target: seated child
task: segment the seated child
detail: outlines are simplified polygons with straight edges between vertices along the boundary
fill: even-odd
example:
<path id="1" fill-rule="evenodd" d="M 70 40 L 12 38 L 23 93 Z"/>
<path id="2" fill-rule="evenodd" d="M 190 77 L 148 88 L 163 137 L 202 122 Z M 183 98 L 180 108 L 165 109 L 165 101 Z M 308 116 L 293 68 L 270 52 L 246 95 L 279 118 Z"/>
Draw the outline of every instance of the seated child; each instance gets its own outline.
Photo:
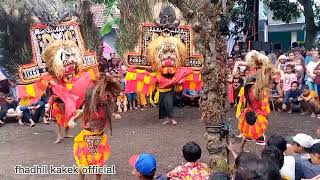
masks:
<path id="1" fill-rule="evenodd" d="M 184 158 L 187 162 L 184 166 L 179 166 L 167 174 L 168 178 L 172 180 L 189 179 L 208 179 L 210 174 L 209 170 L 206 164 L 198 162 L 197 162 L 201 157 L 201 149 L 199 145 L 194 142 L 190 142 L 186 144 L 183 147 L 182 151 Z"/>
<path id="2" fill-rule="evenodd" d="M 116 103 L 118 107 L 118 112 L 122 112 L 122 108 L 124 113 L 125 112 L 127 111 L 127 103 L 128 103 L 126 95 L 125 96 L 124 92 L 120 92 L 119 96 L 117 97 L 117 101 Z"/>
<path id="3" fill-rule="evenodd" d="M 311 114 L 311 117 L 316 117 L 316 111 L 318 111 L 320 107 L 318 96 L 317 92 L 313 91 L 309 89 L 308 85 L 305 85 L 303 91 L 303 92 L 299 98 L 299 102 L 300 101 L 305 104 L 308 109 L 308 110 Z M 318 118 L 320 118 L 320 115 L 318 115 Z"/>

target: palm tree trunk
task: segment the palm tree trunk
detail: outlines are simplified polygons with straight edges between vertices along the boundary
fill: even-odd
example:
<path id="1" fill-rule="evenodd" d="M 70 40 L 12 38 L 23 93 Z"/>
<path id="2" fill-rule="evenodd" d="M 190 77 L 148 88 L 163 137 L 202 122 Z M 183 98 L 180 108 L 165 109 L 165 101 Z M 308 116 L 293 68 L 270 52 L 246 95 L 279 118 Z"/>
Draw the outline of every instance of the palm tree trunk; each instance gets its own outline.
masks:
<path id="1" fill-rule="evenodd" d="M 210 156 L 209 165 L 214 172 L 226 172 L 228 171 L 226 143 L 227 135 L 223 131 L 221 125 L 225 124 L 226 114 L 226 109 L 225 104 L 227 87 L 226 86 L 226 69 L 224 63 L 227 54 L 226 49 L 226 39 L 220 34 L 221 16 L 223 12 L 222 4 L 218 3 L 214 4 L 207 1 L 198 11 L 191 10 L 187 4 L 188 3 L 196 3 L 191 0 L 184 0 L 184 3 L 179 0 L 168 0 L 178 7 L 182 11 L 183 15 L 201 37 L 204 46 L 205 64 L 203 71 L 203 82 L 204 80 L 203 94 L 201 101 L 202 118 L 206 125 L 206 131 L 204 135 Z M 233 7 L 233 1 L 228 1 L 227 8 Z"/>

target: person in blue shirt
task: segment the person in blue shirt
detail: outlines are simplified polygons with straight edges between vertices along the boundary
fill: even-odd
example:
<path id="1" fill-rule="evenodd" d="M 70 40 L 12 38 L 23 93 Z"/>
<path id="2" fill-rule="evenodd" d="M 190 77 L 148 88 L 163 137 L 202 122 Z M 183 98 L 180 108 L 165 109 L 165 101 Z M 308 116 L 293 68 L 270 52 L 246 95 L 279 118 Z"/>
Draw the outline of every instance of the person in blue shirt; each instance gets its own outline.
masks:
<path id="1" fill-rule="evenodd" d="M 303 91 L 300 89 L 299 88 L 299 83 L 296 81 L 295 81 L 291 83 L 291 89 L 284 94 L 283 105 L 282 109 L 284 110 L 288 110 L 288 113 L 292 113 L 292 109 L 295 107 L 299 107 L 300 112 L 303 113 L 303 112 L 300 106 L 299 98 L 301 95 Z"/>
<path id="2" fill-rule="evenodd" d="M 306 51 L 306 57 L 304 59 L 306 67 L 310 61 L 311 62 L 313 58 L 312 55 L 312 53 L 310 53 L 314 50 L 312 48 L 310 51 L 310 49 Z"/>
<path id="3" fill-rule="evenodd" d="M 202 93 L 202 91 L 189 90 L 185 89 L 184 91 L 183 89 L 182 96 L 182 101 L 184 105 L 196 106 L 197 108 L 199 105 L 199 100 Z"/>

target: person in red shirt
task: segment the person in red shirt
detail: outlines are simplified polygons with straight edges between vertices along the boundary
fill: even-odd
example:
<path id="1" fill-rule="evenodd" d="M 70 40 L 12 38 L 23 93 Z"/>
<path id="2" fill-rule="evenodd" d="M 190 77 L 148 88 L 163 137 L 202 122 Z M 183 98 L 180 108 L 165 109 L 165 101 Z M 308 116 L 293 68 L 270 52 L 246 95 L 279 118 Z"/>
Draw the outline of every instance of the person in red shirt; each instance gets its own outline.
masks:
<path id="1" fill-rule="evenodd" d="M 184 145 L 182 151 L 184 158 L 187 162 L 184 166 L 179 166 L 173 170 L 168 173 L 167 176 L 170 180 L 191 179 L 197 179 L 206 180 L 209 178 L 210 172 L 209 174 L 209 169 L 207 165 L 203 163 L 197 162 L 201 157 L 201 149 L 199 145 L 194 142 L 188 142 L 188 143 Z"/>

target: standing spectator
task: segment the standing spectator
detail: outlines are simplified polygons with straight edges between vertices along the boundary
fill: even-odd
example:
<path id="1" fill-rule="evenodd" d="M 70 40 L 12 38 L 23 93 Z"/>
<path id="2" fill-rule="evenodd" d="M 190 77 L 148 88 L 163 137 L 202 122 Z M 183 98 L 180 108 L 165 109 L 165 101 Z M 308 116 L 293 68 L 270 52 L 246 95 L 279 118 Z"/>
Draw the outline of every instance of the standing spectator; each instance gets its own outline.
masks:
<path id="1" fill-rule="evenodd" d="M 304 79 L 305 77 L 304 78 L 305 74 L 305 69 L 306 69 L 303 59 L 299 58 L 297 59 L 296 59 L 294 67 L 294 71 L 297 77 L 297 80 L 301 85 L 305 83 Z"/>
<path id="2" fill-rule="evenodd" d="M 292 82 L 293 82 L 297 81 L 297 77 L 295 73 L 294 72 L 294 66 L 290 64 L 289 63 L 286 67 L 286 71 L 284 75 L 283 76 L 283 89 L 284 93 L 286 93 L 290 90 Z"/>
<path id="3" fill-rule="evenodd" d="M 313 49 L 314 48 L 307 50 L 306 53 L 306 57 L 304 58 L 305 64 L 306 67 L 309 63 L 309 62 L 313 61 L 312 53 Z"/>
<path id="4" fill-rule="evenodd" d="M 229 57 L 227 60 L 227 64 L 228 68 L 232 71 L 234 66 L 234 61 L 233 57 Z"/>
<path id="5" fill-rule="evenodd" d="M 319 86 L 318 94 L 320 94 L 320 63 L 319 63 L 315 68 L 313 72 L 315 74 L 314 83 L 316 84 L 317 88 L 317 90 Z M 314 50 L 313 60 L 314 59 L 318 59 L 316 60 L 320 62 L 319 60 L 319 51 Z"/>
<path id="6" fill-rule="evenodd" d="M 298 108 L 301 113 L 303 113 L 302 109 L 301 109 L 299 101 L 299 98 L 302 93 L 300 89 L 299 88 L 299 83 L 296 81 L 295 81 L 291 83 L 291 89 L 289 91 L 285 92 L 283 103 L 282 109 L 284 110 L 288 110 L 288 113 L 291 114 L 294 107 Z"/>
<path id="7" fill-rule="evenodd" d="M 109 64 L 108 70 L 111 75 L 117 79 L 115 80 L 119 80 L 120 77 L 119 72 L 120 69 L 119 64 L 119 60 L 120 59 L 116 58 L 115 53 L 111 53 L 111 59 L 109 61 L 108 66 Z"/>
<path id="8" fill-rule="evenodd" d="M 281 70 L 284 71 L 285 71 L 285 67 L 287 59 L 287 56 L 283 55 L 280 55 L 277 62 L 276 67 Z"/>
<path id="9" fill-rule="evenodd" d="M 286 65 L 290 64 L 294 64 L 295 59 L 295 55 L 294 52 L 290 51 L 288 54 L 288 59 L 286 63 Z"/>
<path id="10" fill-rule="evenodd" d="M 194 142 L 190 142 L 186 144 L 183 147 L 182 151 L 184 158 L 187 162 L 185 165 L 181 166 L 178 167 L 173 170 L 167 174 L 168 178 L 171 180 L 192 179 L 207 180 L 209 177 L 209 170 L 206 164 L 197 162 L 201 157 L 201 149 L 199 145 Z"/>
<path id="11" fill-rule="evenodd" d="M 307 64 L 306 72 L 308 77 L 307 80 L 306 84 L 308 85 L 310 89 L 317 92 L 318 94 L 317 86 L 314 82 L 314 81 L 316 77 L 316 75 L 314 73 L 315 68 L 319 65 L 318 51 L 316 50 L 314 50 L 312 51 L 313 61 L 309 62 L 308 66 Z"/>

